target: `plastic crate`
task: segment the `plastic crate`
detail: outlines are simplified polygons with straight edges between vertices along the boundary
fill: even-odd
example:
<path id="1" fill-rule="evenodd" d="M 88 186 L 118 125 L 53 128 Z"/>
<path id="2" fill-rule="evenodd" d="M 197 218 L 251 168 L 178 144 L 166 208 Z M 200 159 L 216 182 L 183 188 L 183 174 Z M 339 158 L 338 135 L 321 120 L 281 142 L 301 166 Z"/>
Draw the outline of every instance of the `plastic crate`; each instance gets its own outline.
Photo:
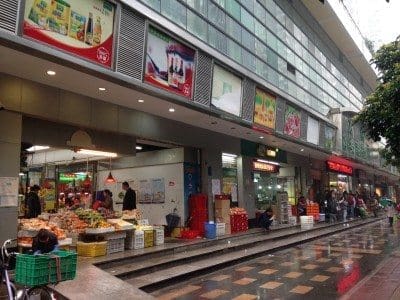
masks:
<path id="1" fill-rule="evenodd" d="M 60 281 L 71 280 L 76 277 L 77 255 L 75 252 L 65 251 L 60 250 L 47 255 L 35 255 L 19 254 L 17 255 L 16 264 L 15 279 L 16 283 L 26 286 L 35 286 L 46 285 L 50 283 L 56 283 Z M 59 265 L 57 262 L 59 259 Z M 56 275 L 59 273 L 60 276 Z"/>
<path id="2" fill-rule="evenodd" d="M 135 234 L 135 230 L 130 230 L 126 232 L 126 237 L 124 242 L 126 251 L 127 250 L 130 250 L 134 249 L 134 245 L 135 237 L 134 239 Z"/>
<path id="3" fill-rule="evenodd" d="M 164 244 L 164 230 L 160 228 L 154 230 L 154 245 L 160 245 Z"/>
<path id="4" fill-rule="evenodd" d="M 135 229 L 134 236 L 134 241 L 133 248 L 136 249 L 143 249 L 144 247 L 144 231 L 136 230 Z"/>
<path id="5" fill-rule="evenodd" d="M 181 231 L 181 236 L 179 236 L 183 239 L 196 239 L 199 235 L 200 237 L 200 232 L 196 230 L 185 230 Z"/>
<path id="6" fill-rule="evenodd" d="M 154 231 L 152 230 L 144 230 L 144 247 L 146 248 L 155 246 L 154 245 Z"/>
<path id="7" fill-rule="evenodd" d="M 216 237 L 225 235 L 226 227 L 225 223 L 216 223 Z"/>
<path id="8" fill-rule="evenodd" d="M 107 245 L 107 254 L 110 254 L 124 251 L 125 247 L 125 238 L 114 238 L 116 239 L 112 239 L 108 240 Z"/>
<path id="9" fill-rule="evenodd" d="M 106 255 L 107 251 L 107 242 L 100 242 L 86 243 L 78 241 L 77 244 L 77 251 L 78 255 L 88 257 L 95 257 L 102 256 Z"/>

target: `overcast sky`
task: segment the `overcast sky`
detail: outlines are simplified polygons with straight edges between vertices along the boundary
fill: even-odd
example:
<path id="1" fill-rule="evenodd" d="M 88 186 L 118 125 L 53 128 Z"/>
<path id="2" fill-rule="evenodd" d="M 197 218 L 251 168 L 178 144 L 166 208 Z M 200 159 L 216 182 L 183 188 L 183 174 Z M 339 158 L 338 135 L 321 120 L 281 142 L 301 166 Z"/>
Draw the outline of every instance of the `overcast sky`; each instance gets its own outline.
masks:
<path id="1" fill-rule="evenodd" d="M 382 44 L 390 42 L 400 35 L 400 0 L 390 0 L 390 4 L 384 0 L 345 0 L 343 1 L 351 12 L 354 18 L 359 24 L 360 29 L 365 37 L 375 42 L 375 49 L 379 48 Z"/>

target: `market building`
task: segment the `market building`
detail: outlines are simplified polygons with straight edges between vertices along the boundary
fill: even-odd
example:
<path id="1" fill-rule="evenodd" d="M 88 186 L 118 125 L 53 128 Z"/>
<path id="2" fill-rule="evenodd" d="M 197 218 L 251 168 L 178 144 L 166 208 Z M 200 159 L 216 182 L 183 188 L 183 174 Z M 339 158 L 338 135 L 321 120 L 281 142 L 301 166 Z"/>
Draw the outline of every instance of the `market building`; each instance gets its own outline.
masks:
<path id="1" fill-rule="evenodd" d="M 95 192 L 107 188 L 113 192 L 115 209 L 121 209 L 121 183 L 127 180 L 137 192 L 139 209 L 151 223 L 162 225 L 167 214 L 177 212 L 183 223 L 189 216 L 188 199 L 190 194 L 203 193 L 208 195 L 208 219 L 214 220 L 214 195 L 226 194 L 232 204 L 247 210 L 250 225 L 254 225 L 257 212 L 273 205 L 276 212 L 280 203 L 295 205 L 299 194 L 319 202 L 326 190 L 355 191 L 371 196 L 374 192 L 391 197 L 397 197 L 398 173 L 394 168 L 385 166 L 378 152 L 381 145 L 367 141 L 360 128 L 351 124 L 351 119 L 362 107 L 364 99 L 375 88 L 376 76 L 362 50 L 346 30 L 328 1 L 240 1 L 120 0 L 61 1 L 11 0 L 0 2 L 0 166 L 0 241 L 16 235 L 18 214 L 27 186 L 41 185 L 48 210 L 58 209 L 60 198 L 79 193 L 88 208 L 97 196 Z"/>

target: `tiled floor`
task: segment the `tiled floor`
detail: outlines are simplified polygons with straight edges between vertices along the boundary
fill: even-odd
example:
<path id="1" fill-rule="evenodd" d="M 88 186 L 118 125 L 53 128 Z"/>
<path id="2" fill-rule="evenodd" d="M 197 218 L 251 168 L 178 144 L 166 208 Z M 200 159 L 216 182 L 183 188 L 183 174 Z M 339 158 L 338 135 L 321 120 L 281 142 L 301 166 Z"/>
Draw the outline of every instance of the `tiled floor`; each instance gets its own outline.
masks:
<path id="1" fill-rule="evenodd" d="M 362 279 L 369 274 L 385 259 L 393 253 L 393 257 L 400 257 L 400 236 L 396 229 L 389 229 L 386 223 L 382 222 L 348 231 L 291 248 L 280 251 L 204 276 L 154 292 L 153 295 L 161 299 L 176 299 L 180 300 L 193 299 L 312 299 L 336 299 L 344 295 Z M 375 299 L 385 300 L 390 298 L 381 297 L 375 293 Z M 397 271 L 392 269 L 390 275 Z M 399 270 L 395 275 L 400 276 Z"/>

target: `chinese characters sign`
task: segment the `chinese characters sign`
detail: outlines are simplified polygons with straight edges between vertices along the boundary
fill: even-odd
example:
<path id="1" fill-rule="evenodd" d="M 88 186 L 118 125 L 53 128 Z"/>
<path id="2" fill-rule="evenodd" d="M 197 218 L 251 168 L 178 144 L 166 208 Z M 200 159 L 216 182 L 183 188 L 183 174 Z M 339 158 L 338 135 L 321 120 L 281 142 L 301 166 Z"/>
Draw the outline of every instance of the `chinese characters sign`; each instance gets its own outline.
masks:
<path id="1" fill-rule="evenodd" d="M 53 46 L 57 48 L 106 66 L 111 67 L 112 61 L 113 39 L 115 5 L 105 0 L 26 0 L 25 7 L 23 27 L 23 35 Z"/>

